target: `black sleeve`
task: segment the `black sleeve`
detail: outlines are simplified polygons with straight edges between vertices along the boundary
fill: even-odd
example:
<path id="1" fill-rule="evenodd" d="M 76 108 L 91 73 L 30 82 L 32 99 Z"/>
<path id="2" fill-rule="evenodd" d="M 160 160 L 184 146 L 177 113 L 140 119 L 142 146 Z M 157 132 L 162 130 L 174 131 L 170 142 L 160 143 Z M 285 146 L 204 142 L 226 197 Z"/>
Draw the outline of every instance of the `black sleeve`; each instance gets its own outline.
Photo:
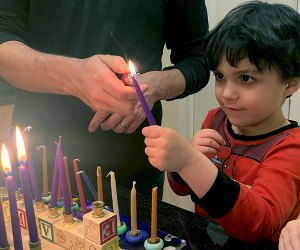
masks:
<path id="1" fill-rule="evenodd" d="M 20 41 L 26 44 L 26 36 L 28 17 L 28 12 L 29 0 L 0 0 L 0 44 L 7 41 L 14 40 Z"/>
<path id="2" fill-rule="evenodd" d="M 199 91 L 208 84 L 209 76 L 209 72 L 205 65 L 203 58 L 203 46 L 204 40 L 208 32 L 208 21 L 206 5 L 204 0 L 174 0 L 169 2 L 166 18 L 166 25 L 165 29 L 166 39 L 166 47 L 171 50 L 171 61 L 174 65 L 164 69 L 178 68 L 183 74 L 186 81 L 186 88 L 183 94 L 173 99 L 182 98 Z"/>
<path id="3" fill-rule="evenodd" d="M 239 195 L 240 189 L 240 185 L 229 177 L 222 171 L 218 169 L 218 174 L 216 179 L 209 191 L 200 199 L 199 199 L 195 193 L 191 193 L 191 199 L 198 205 L 208 212 L 209 215 L 214 218 L 219 218 L 225 215 L 234 205 Z"/>

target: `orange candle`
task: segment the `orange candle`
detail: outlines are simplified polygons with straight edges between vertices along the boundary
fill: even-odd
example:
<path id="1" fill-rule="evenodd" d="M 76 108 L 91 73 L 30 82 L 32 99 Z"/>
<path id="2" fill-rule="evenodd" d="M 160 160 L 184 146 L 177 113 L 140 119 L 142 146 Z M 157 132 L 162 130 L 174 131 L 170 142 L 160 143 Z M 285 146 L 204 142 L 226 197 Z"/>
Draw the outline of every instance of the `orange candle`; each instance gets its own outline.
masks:
<path id="1" fill-rule="evenodd" d="M 97 169 L 97 185 L 98 197 L 98 201 L 103 201 L 103 194 L 102 179 L 102 170 L 100 166 L 98 166 Z"/>
<path id="2" fill-rule="evenodd" d="M 137 217 L 136 200 L 136 190 L 135 186 L 136 182 L 134 181 L 133 180 L 133 185 L 131 190 L 131 194 L 130 199 L 131 197 L 131 204 L 130 202 L 131 208 L 131 236 L 136 236 L 137 234 Z"/>
<path id="3" fill-rule="evenodd" d="M 152 200 L 151 217 L 151 236 L 150 243 L 154 244 L 157 243 L 157 187 L 154 187 L 152 190 Z"/>
<path id="4" fill-rule="evenodd" d="M 72 193 L 71 189 L 70 178 L 68 164 L 68 157 L 66 156 L 63 157 L 65 171 L 66 173 L 67 183 L 69 194 L 70 199 L 70 203 L 71 205 L 73 204 Z"/>
<path id="5" fill-rule="evenodd" d="M 59 177 L 58 187 L 57 200 L 58 201 L 60 201 L 62 198 L 62 189 L 61 182 L 61 178 Z"/>
<path id="6" fill-rule="evenodd" d="M 48 178 L 47 161 L 47 149 L 45 145 L 44 145 L 36 147 L 38 150 L 42 149 L 42 159 L 43 175 L 43 196 L 48 196 L 49 191 L 48 190 Z"/>
<path id="7" fill-rule="evenodd" d="M 81 211 L 84 213 L 88 212 L 87 211 L 85 198 L 82 185 L 81 178 L 80 174 L 78 174 L 79 171 L 77 161 L 79 161 L 78 159 L 74 159 L 73 161 L 73 165 L 75 177 L 78 191 L 79 198 L 81 206 Z"/>

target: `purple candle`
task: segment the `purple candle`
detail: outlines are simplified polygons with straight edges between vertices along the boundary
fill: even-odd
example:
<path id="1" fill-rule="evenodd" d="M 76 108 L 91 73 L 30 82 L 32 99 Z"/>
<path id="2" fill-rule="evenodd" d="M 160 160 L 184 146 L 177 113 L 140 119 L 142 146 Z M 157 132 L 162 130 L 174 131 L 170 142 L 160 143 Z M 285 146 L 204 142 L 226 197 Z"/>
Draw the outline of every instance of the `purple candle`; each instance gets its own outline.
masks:
<path id="1" fill-rule="evenodd" d="M 67 215 L 71 214 L 71 207 L 70 200 L 69 191 L 67 183 L 67 179 L 64 165 L 62 148 L 61 137 L 60 137 L 57 145 L 58 159 L 59 172 L 59 176 L 61 179 L 62 192 L 64 204 L 64 214 Z"/>
<path id="2" fill-rule="evenodd" d="M 11 177 L 11 165 L 10 163 L 8 151 L 4 144 L 2 146 L 1 155 L 2 165 L 5 172 L 7 174 L 6 181 L 8 193 L 10 212 L 12 230 L 13 234 L 14 248 L 22 250 L 23 249 L 22 245 L 22 241 L 20 225 L 16 200 L 15 193 L 15 185 L 14 180 L 12 175 Z"/>
<path id="3" fill-rule="evenodd" d="M 37 178 L 35 170 L 31 156 L 30 151 L 30 149 L 28 149 L 27 152 L 27 159 L 26 164 L 28 168 L 31 182 L 33 189 L 35 200 L 37 202 L 42 202 L 42 196 L 39 184 Z"/>
<path id="4" fill-rule="evenodd" d="M 11 126 L 8 130 L 8 141 L 7 139 L 8 147 L 8 151 L 10 159 L 10 163 L 12 167 L 11 172 L 12 170 L 12 175 L 14 178 L 15 188 L 16 192 L 18 190 L 20 186 L 19 184 L 19 180 L 16 167 L 16 157 L 14 143 L 14 128 L 12 127 Z"/>
<path id="5" fill-rule="evenodd" d="M 37 243 L 39 240 L 36 224 L 36 219 L 33 206 L 33 201 L 31 192 L 30 187 L 30 183 L 27 168 L 21 164 L 20 168 L 19 166 L 19 171 L 22 189 L 24 202 L 26 211 L 26 214 L 28 226 L 29 235 L 30 243 Z"/>
<path id="6" fill-rule="evenodd" d="M 12 176 L 7 176 L 6 179 L 7 187 L 8 191 L 9 203 L 10 209 L 11 223 L 13 234 L 13 236 L 14 248 L 22 250 L 23 249 L 22 242 L 21 232 L 17 206 L 15 194 L 15 186 L 14 181 Z"/>
<path id="7" fill-rule="evenodd" d="M 129 62 L 129 68 L 132 76 L 133 84 L 137 93 L 139 99 L 143 108 L 148 121 L 150 125 L 156 125 L 156 122 L 146 101 L 142 92 L 137 81 L 135 76 L 136 74 L 134 66 L 130 60 Z"/>
<path id="8" fill-rule="evenodd" d="M 59 182 L 59 152 L 58 154 L 59 149 L 59 145 L 57 142 L 56 154 L 55 158 L 53 174 L 52 178 L 51 193 L 51 198 L 49 206 L 49 208 L 53 208 L 57 207 L 57 198 Z"/>
<path id="9" fill-rule="evenodd" d="M 33 189 L 35 201 L 37 202 L 41 202 L 42 200 L 42 196 L 36 173 L 33 162 L 31 156 L 31 149 L 30 144 L 28 140 L 29 139 L 25 137 L 25 147 L 27 150 L 27 155 L 26 166 L 28 167 L 29 173 L 30 178 Z M 29 132 L 31 130 L 27 129 L 30 127 L 26 127 L 28 128 L 24 130 Z"/>
<path id="10" fill-rule="evenodd" d="M 36 220 L 33 206 L 33 202 L 30 182 L 27 169 L 25 166 L 26 158 L 26 153 L 24 140 L 23 140 L 21 132 L 17 126 L 16 131 L 16 141 L 18 156 L 18 160 L 20 164 L 19 169 L 19 174 L 21 182 L 22 189 L 24 202 L 25 206 L 29 234 L 30 242 L 31 243 L 33 244 L 39 242 L 38 234 L 36 224 Z"/>
<path id="11" fill-rule="evenodd" d="M 9 246 L 7 238 L 6 229 L 4 219 L 3 213 L 2 202 L 0 198 L 0 236 L 1 234 L 0 239 L 0 249 L 3 249 L 8 247 Z"/>

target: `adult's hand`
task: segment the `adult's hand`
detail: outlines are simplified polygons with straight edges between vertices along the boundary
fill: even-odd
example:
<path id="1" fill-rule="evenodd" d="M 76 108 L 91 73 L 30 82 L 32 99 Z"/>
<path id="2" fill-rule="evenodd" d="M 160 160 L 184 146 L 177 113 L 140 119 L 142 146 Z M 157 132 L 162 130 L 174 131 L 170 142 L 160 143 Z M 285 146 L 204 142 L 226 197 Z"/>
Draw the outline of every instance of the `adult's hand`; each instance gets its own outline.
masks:
<path id="1" fill-rule="evenodd" d="M 128 66 L 124 59 L 118 56 L 106 55 L 95 55 L 85 59 L 81 59 L 43 53 L 34 50 L 22 43 L 17 41 L 9 41 L 0 45 L 0 76 L 5 79 L 13 85 L 19 88 L 38 93 L 48 93 L 64 95 L 71 95 L 77 97 L 94 110 L 104 110 L 108 112 L 117 112 L 123 115 L 131 114 L 137 102 L 137 96 L 134 88 L 130 86 L 126 86 L 116 77 L 115 72 L 121 74 L 129 71 Z"/>
<path id="2" fill-rule="evenodd" d="M 72 83 L 70 90 L 71 94 L 78 97 L 85 103 L 96 111 L 100 110 L 105 111 L 108 113 L 117 112 L 124 115 L 132 113 L 137 101 L 137 96 L 135 90 L 132 86 L 128 86 L 118 79 L 115 73 L 120 73 L 120 74 L 128 72 L 128 66 L 124 59 L 118 56 L 106 55 L 96 55 L 89 58 L 78 60 L 77 62 L 75 75 L 71 77 Z"/>
<path id="3" fill-rule="evenodd" d="M 155 102 L 160 100 L 164 100 L 175 97 L 179 95 L 184 91 L 185 85 L 185 80 L 181 72 L 176 69 L 164 71 L 152 71 L 137 75 L 136 77 L 147 103 L 151 110 Z M 108 113 L 102 110 L 100 113 L 96 113 L 90 123 L 89 127 L 89 131 L 92 132 L 96 130 L 101 124 L 101 130 L 112 130 L 117 133 L 125 133 L 129 134 L 134 132 L 141 124 L 146 118 L 143 108 L 139 101 L 138 102 L 133 109 L 131 114 L 127 115 L 123 115 L 119 113 Z M 131 84 L 129 81 L 129 85 Z"/>

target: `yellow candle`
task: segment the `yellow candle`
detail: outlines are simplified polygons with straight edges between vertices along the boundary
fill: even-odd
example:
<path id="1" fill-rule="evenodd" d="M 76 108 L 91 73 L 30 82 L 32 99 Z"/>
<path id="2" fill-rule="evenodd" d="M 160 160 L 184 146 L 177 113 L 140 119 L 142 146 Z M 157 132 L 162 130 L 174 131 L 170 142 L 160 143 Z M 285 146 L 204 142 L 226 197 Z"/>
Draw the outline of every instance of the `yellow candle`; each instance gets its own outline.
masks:
<path id="1" fill-rule="evenodd" d="M 97 169 L 97 181 L 98 201 L 103 201 L 103 195 L 102 180 L 102 170 L 100 166 L 98 166 Z"/>
<path id="2" fill-rule="evenodd" d="M 111 180 L 111 190 L 112 198 L 113 208 L 113 212 L 116 214 L 117 218 L 117 227 L 119 227 L 121 226 L 119 212 L 118 204 L 117 191 L 116 186 L 115 175 L 113 171 L 109 172 L 107 176 L 109 176 L 110 174 Z"/>
<path id="3" fill-rule="evenodd" d="M 150 242 L 153 244 L 157 243 L 157 187 L 154 187 L 152 190 L 152 200 L 151 217 L 151 237 Z"/>
<path id="4" fill-rule="evenodd" d="M 133 182 L 133 186 L 131 190 L 131 222 L 131 234 L 132 236 L 136 236 L 137 234 L 137 217 L 136 200 L 136 190 L 135 186 L 136 182 L 134 180 Z"/>

